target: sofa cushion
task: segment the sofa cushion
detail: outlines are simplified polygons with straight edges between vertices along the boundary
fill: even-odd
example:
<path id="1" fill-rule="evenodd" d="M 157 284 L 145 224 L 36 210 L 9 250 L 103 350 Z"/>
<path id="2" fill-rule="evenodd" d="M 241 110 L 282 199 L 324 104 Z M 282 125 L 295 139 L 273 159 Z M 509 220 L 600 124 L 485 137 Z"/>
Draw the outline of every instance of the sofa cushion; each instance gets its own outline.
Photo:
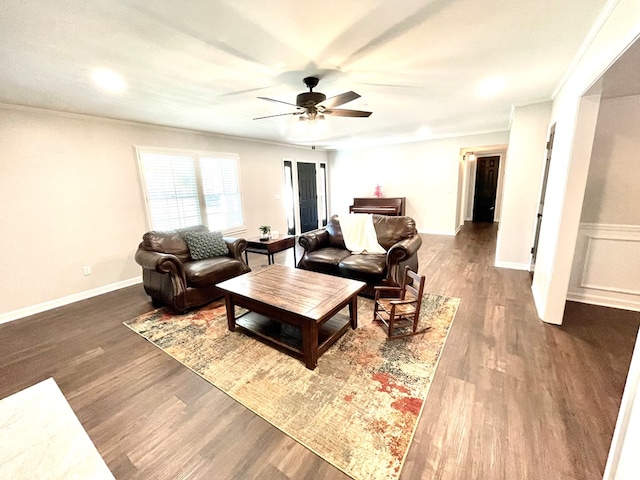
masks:
<path id="1" fill-rule="evenodd" d="M 203 225 L 198 225 L 178 229 L 163 231 L 152 231 L 146 232 L 143 236 L 143 240 L 139 247 L 145 250 L 175 255 L 182 263 L 191 259 L 189 248 L 184 237 L 184 233 L 192 231 L 203 232 L 207 232 L 208 228 Z"/>
<path id="2" fill-rule="evenodd" d="M 343 236 L 342 230 L 337 215 L 333 215 L 329 220 L 326 226 L 326 230 L 329 235 L 329 246 L 335 248 L 346 249 Z"/>
<path id="3" fill-rule="evenodd" d="M 325 247 L 321 249 L 306 253 L 304 257 L 304 264 L 306 269 L 324 273 L 339 274 L 338 264 L 345 258 L 351 255 L 349 251 L 342 248 Z"/>
<path id="4" fill-rule="evenodd" d="M 188 287 L 200 288 L 210 286 L 232 277 L 245 273 L 246 268 L 242 262 L 233 258 L 224 256 L 210 258 L 184 263 L 184 269 Z"/>
<path id="5" fill-rule="evenodd" d="M 185 261 L 191 258 L 188 246 L 185 240 L 179 232 L 175 230 L 168 231 L 151 231 L 144 234 L 142 243 L 140 246 L 145 250 L 176 255 L 180 261 Z"/>
<path id="6" fill-rule="evenodd" d="M 413 236 L 417 234 L 415 220 L 410 217 L 404 216 L 395 216 L 373 215 L 373 221 L 377 236 L 378 242 L 385 250 L 389 250 L 395 244 L 402 240 Z"/>
<path id="7" fill-rule="evenodd" d="M 346 257 L 339 262 L 338 267 L 341 276 L 363 281 L 371 284 L 379 282 L 380 278 L 386 277 L 386 254 L 354 254 Z"/>
<path id="8" fill-rule="evenodd" d="M 223 238 L 221 232 L 202 232 L 191 231 L 185 232 L 184 236 L 192 258 L 196 260 L 211 258 L 221 256 L 227 256 L 229 252 L 226 243 Z"/>

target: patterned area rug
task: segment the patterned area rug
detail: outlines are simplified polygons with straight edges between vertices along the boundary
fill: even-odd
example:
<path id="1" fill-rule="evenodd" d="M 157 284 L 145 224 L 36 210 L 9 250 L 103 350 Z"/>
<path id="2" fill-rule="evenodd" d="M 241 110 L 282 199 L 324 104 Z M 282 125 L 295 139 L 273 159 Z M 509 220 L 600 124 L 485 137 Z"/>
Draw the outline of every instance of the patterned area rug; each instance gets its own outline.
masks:
<path id="1" fill-rule="evenodd" d="M 425 333 L 403 339 L 387 340 L 385 330 L 372 321 L 373 301 L 358 297 L 358 329 L 349 331 L 319 359 L 317 368 L 311 371 L 301 362 L 241 332 L 228 332 L 223 301 L 217 301 L 199 310 L 183 315 L 173 315 L 160 308 L 124 324 L 197 373 L 221 390 L 353 478 L 360 480 L 394 479 L 398 477 L 415 430 L 441 352 L 460 300 L 426 293 L 422 304 L 420 328 L 430 327 Z"/>

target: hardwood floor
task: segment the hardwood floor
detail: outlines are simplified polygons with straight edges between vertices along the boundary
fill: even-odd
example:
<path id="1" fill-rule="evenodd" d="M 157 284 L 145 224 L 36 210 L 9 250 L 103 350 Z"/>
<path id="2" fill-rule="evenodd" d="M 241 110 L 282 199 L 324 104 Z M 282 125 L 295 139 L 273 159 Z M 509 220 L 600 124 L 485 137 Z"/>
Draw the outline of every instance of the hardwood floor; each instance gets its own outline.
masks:
<path id="1" fill-rule="evenodd" d="M 419 271 L 427 276 L 425 291 L 462 298 L 401 476 L 405 479 L 563 479 L 588 480 L 602 477 L 640 317 L 637 313 L 568 302 L 563 327 L 546 325 L 536 317 L 527 272 L 493 268 L 496 230 L 492 224 L 466 224 L 457 237 L 423 235 Z M 153 309 L 140 284 L 0 326 L 0 399 L 50 376 L 54 378 L 117 479 L 346 479 L 345 475 L 122 325 L 123 321 Z M 277 261 L 293 265 L 292 250 L 276 256 Z M 252 268 L 267 261 L 265 256 L 249 255 Z"/>

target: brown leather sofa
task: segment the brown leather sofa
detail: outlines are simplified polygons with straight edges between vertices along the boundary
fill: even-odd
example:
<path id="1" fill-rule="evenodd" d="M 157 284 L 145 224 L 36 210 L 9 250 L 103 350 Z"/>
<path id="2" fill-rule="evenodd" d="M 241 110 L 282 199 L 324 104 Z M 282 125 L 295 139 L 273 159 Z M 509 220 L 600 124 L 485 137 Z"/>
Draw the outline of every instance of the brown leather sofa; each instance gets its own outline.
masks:
<path id="1" fill-rule="evenodd" d="M 207 226 L 202 225 L 166 231 L 152 231 L 145 233 L 135 255 L 135 261 L 143 267 L 143 283 L 145 291 L 151 298 L 155 307 L 165 305 L 176 312 L 183 313 L 192 308 L 206 304 L 224 294 L 215 285 L 223 281 L 250 271 L 241 255 L 248 245 L 246 239 L 225 237 L 224 241 L 229 251 L 228 255 L 196 260 L 192 258 L 185 237 L 186 232 L 208 232 Z"/>
<path id="2" fill-rule="evenodd" d="M 346 248 L 337 215 L 331 217 L 326 227 L 301 234 L 299 244 L 305 249 L 297 268 L 299 268 L 364 281 L 367 285 L 361 294 L 373 297 L 375 285 L 401 285 L 405 264 L 413 271 L 418 271 L 418 258 L 417 253 L 422 243 L 413 219 L 406 216 L 389 216 L 373 214 L 373 220 L 378 242 L 388 252 L 384 254 L 353 254 Z"/>

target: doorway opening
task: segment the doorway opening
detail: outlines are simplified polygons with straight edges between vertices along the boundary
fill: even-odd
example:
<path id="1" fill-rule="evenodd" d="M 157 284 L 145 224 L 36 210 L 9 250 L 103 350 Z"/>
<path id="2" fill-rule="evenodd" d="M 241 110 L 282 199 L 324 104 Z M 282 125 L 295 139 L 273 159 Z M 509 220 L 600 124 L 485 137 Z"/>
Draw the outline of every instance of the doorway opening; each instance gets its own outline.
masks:
<path id="1" fill-rule="evenodd" d="M 541 226 L 546 192 L 549 174 L 549 170 L 555 134 L 555 123 L 550 127 L 549 135 L 546 147 L 547 152 L 544 173 L 537 215 L 537 219 L 533 245 L 531 251 L 530 275 L 532 280 L 535 269 L 535 265 L 540 235 L 540 228 Z"/>
<path id="2" fill-rule="evenodd" d="M 297 162 L 298 182 L 298 192 L 300 219 L 300 233 L 302 233 L 318 228 L 318 203 L 317 188 L 316 167 L 316 163 Z"/>
<path id="3" fill-rule="evenodd" d="M 287 215 L 287 224 L 288 234 L 295 235 L 316 229 L 327 224 L 328 201 L 327 190 L 328 181 L 327 172 L 327 164 L 322 162 L 283 160 L 284 192 L 283 198 Z"/>
<path id="4" fill-rule="evenodd" d="M 478 156 L 477 160 L 475 180 L 475 187 L 472 222 L 493 222 L 495 218 L 500 158 L 499 154 L 489 156 Z"/>

